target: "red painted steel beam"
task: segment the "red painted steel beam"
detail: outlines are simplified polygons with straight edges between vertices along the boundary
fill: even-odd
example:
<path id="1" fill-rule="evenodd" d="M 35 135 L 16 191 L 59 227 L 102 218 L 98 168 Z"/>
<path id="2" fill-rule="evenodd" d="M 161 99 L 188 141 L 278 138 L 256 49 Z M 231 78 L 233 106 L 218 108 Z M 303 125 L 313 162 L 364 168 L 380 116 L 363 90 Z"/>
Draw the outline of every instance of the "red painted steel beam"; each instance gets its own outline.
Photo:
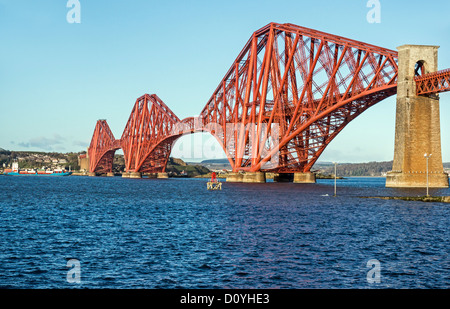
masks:
<path id="1" fill-rule="evenodd" d="M 349 122 L 374 104 L 396 93 L 397 67 L 397 52 L 365 43 L 290 24 L 271 23 L 255 32 L 239 54 L 201 113 L 204 124 L 221 123 L 220 135 L 215 134 L 229 159 L 234 171 L 248 171 L 271 170 L 281 172 L 308 171 L 328 144 Z M 278 154 L 277 164 L 267 164 Z"/>
<path id="2" fill-rule="evenodd" d="M 115 151 L 120 148 L 120 140 L 116 140 L 107 123 L 106 120 L 98 120 L 95 127 L 93 136 L 90 145 L 88 149 L 89 163 L 89 171 L 92 173 L 105 173 L 112 172 L 112 167 L 114 155 Z"/>
<path id="3" fill-rule="evenodd" d="M 202 131 L 211 133 L 217 140 L 227 156 L 234 171 L 308 172 L 327 146 L 348 123 L 375 104 L 397 93 L 398 55 L 396 51 L 292 24 L 271 23 L 254 32 L 225 75 L 201 112 L 199 118 L 188 118 L 181 120 L 155 95 L 146 94 L 137 99 L 127 123 L 120 142 L 111 137 L 103 123 L 98 123 L 91 144 L 90 154 L 94 169 L 103 170 L 110 164 L 112 151 L 120 146 L 124 152 L 127 171 L 150 172 L 164 171 L 173 144 L 181 135 Z M 419 94 L 435 93 L 449 90 L 449 69 L 415 78 Z"/>
<path id="4" fill-rule="evenodd" d="M 443 92 L 450 91 L 450 68 L 448 69 L 439 71 L 422 75 L 415 78 L 416 86 L 416 95 L 424 95 L 435 94 Z"/>
<path id="5" fill-rule="evenodd" d="M 163 172 L 170 154 L 171 148 L 174 142 L 179 135 L 173 136 L 177 124 L 181 122 L 180 120 L 156 94 L 151 95 L 145 94 L 137 99 L 121 138 L 121 146 L 124 152 L 126 171 L 145 172 Z"/>

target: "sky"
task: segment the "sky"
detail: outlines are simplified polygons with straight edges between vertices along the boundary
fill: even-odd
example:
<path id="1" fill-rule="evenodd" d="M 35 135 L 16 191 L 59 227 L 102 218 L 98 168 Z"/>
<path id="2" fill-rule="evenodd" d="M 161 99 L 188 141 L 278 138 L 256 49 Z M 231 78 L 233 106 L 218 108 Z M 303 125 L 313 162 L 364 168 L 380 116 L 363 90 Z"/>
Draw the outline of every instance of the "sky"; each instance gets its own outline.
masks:
<path id="1" fill-rule="evenodd" d="M 136 99 L 146 93 L 156 93 L 181 119 L 199 114 L 253 32 L 271 22 L 295 24 L 373 44 L 394 50 L 404 44 L 439 45 L 439 69 L 450 68 L 450 0 L 426 2 L 413 0 L 378 0 L 381 6 L 379 23 L 370 23 L 366 17 L 372 8 L 367 6 L 368 0 L 276 1 L 264 1 L 230 0 L 226 1 L 80 0 L 80 23 L 69 23 L 67 17 L 72 8 L 66 0 L 0 0 L 0 149 L 37 151 L 78 152 L 88 148 L 97 119 L 106 119 L 116 138 L 120 138 Z M 355 162 L 388 161 L 393 159 L 395 126 L 395 95 L 375 105 L 351 122 L 330 144 L 318 161 Z M 443 161 L 450 162 L 450 92 L 441 95 L 441 136 Z M 186 156 L 187 145 L 204 141 L 210 137 L 200 134 L 182 137 L 175 145 L 171 156 Z M 225 157 L 219 148 L 215 157 Z"/>

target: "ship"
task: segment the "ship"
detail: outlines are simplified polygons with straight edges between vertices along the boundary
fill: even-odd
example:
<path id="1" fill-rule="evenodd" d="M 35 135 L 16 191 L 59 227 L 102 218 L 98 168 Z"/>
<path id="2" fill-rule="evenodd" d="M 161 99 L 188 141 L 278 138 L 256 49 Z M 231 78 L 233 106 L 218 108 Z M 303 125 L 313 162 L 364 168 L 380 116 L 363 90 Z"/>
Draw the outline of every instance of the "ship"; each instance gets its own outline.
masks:
<path id="1" fill-rule="evenodd" d="M 72 173 L 69 169 L 69 171 L 63 169 L 43 170 L 31 169 L 23 170 L 19 169 L 17 161 L 12 163 L 12 167 L 11 169 L 7 169 L 4 171 L 4 175 L 9 176 L 68 176 L 72 174 Z"/>

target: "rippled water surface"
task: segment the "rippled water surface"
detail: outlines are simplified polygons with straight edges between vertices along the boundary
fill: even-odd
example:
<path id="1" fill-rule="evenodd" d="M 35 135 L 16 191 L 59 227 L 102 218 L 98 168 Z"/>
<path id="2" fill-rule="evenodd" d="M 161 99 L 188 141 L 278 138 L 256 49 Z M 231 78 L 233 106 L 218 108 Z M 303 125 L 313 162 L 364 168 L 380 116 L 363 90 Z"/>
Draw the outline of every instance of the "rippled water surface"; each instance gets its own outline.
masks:
<path id="1" fill-rule="evenodd" d="M 223 191 L 206 191 L 206 179 L 130 179 L 98 177 L 12 177 L 0 176 L 0 287 L 7 288 L 318 288 L 450 288 L 449 228 L 450 222 L 450 204 L 414 202 L 361 198 L 361 196 L 406 195 L 423 195 L 425 190 L 404 190 L 386 189 L 384 178 L 351 178 L 338 181 L 338 197 L 332 197 L 334 180 L 320 180 L 314 185 L 285 183 L 247 184 L 223 183 Z M 69 259 L 79 259 L 81 284 L 71 283 L 66 279 L 69 268 L 66 264 Z M 380 283 L 368 283 L 367 274 L 373 269 L 366 264 L 371 259 L 378 259 L 380 267 Z M 430 191 L 434 194 L 450 195 L 450 190 Z"/>

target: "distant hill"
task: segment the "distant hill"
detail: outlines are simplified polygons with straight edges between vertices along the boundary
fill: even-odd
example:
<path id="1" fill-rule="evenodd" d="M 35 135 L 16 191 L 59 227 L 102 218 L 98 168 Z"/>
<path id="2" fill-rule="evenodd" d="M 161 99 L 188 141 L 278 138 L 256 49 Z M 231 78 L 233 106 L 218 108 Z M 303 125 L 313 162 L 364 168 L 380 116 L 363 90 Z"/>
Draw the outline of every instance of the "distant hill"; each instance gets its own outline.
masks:
<path id="1" fill-rule="evenodd" d="M 385 162 L 379 162 L 357 163 L 341 163 L 337 165 L 337 174 L 340 176 L 381 176 L 392 169 L 392 161 Z M 232 169 L 227 158 L 223 159 L 214 159 L 204 160 L 198 163 L 212 170 Z M 334 164 L 331 162 L 320 162 L 320 161 L 315 164 L 311 170 L 318 173 L 325 175 L 334 175 Z"/>
<path id="2" fill-rule="evenodd" d="M 346 177 L 357 176 L 381 176 L 392 169 L 393 161 L 386 161 L 384 162 L 379 162 L 357 163 L 348 163 L 338 164 L 336 169 L 337 171 L 337 175 Z M 318 163 L 313 166 L 312 170 L 325 175 L 334 175 L 334 164 L 322 163 Z"/>
<path id="3" fill-rule="evenodd" d="M 227 158 L 222 158 L 224 159 L 213 159 L 205 160 L 201 161 L 201 164 L 229 164 L 229 162 Z"/>
<path id="4" fill-rule="evenodd" d="M 201 161 L 199 164 L 206 167 L 211 170 L 219 171 L 224 170 L 231 170 L 231 166 L 227 158 L 222 158 L 224 159 L 210 159 Z"/>
<path id="5" fill-rule="evenodd" d="M 193 164 L 195 165 L 185 163 L 182 159 L 174 158 L 170 157 L 167 164 L 166 171 L 170 176 L 181 176 L 194 177 L 198 176 L 205 175 L 211 172 L 207 167 L 201 165 Z"/>

